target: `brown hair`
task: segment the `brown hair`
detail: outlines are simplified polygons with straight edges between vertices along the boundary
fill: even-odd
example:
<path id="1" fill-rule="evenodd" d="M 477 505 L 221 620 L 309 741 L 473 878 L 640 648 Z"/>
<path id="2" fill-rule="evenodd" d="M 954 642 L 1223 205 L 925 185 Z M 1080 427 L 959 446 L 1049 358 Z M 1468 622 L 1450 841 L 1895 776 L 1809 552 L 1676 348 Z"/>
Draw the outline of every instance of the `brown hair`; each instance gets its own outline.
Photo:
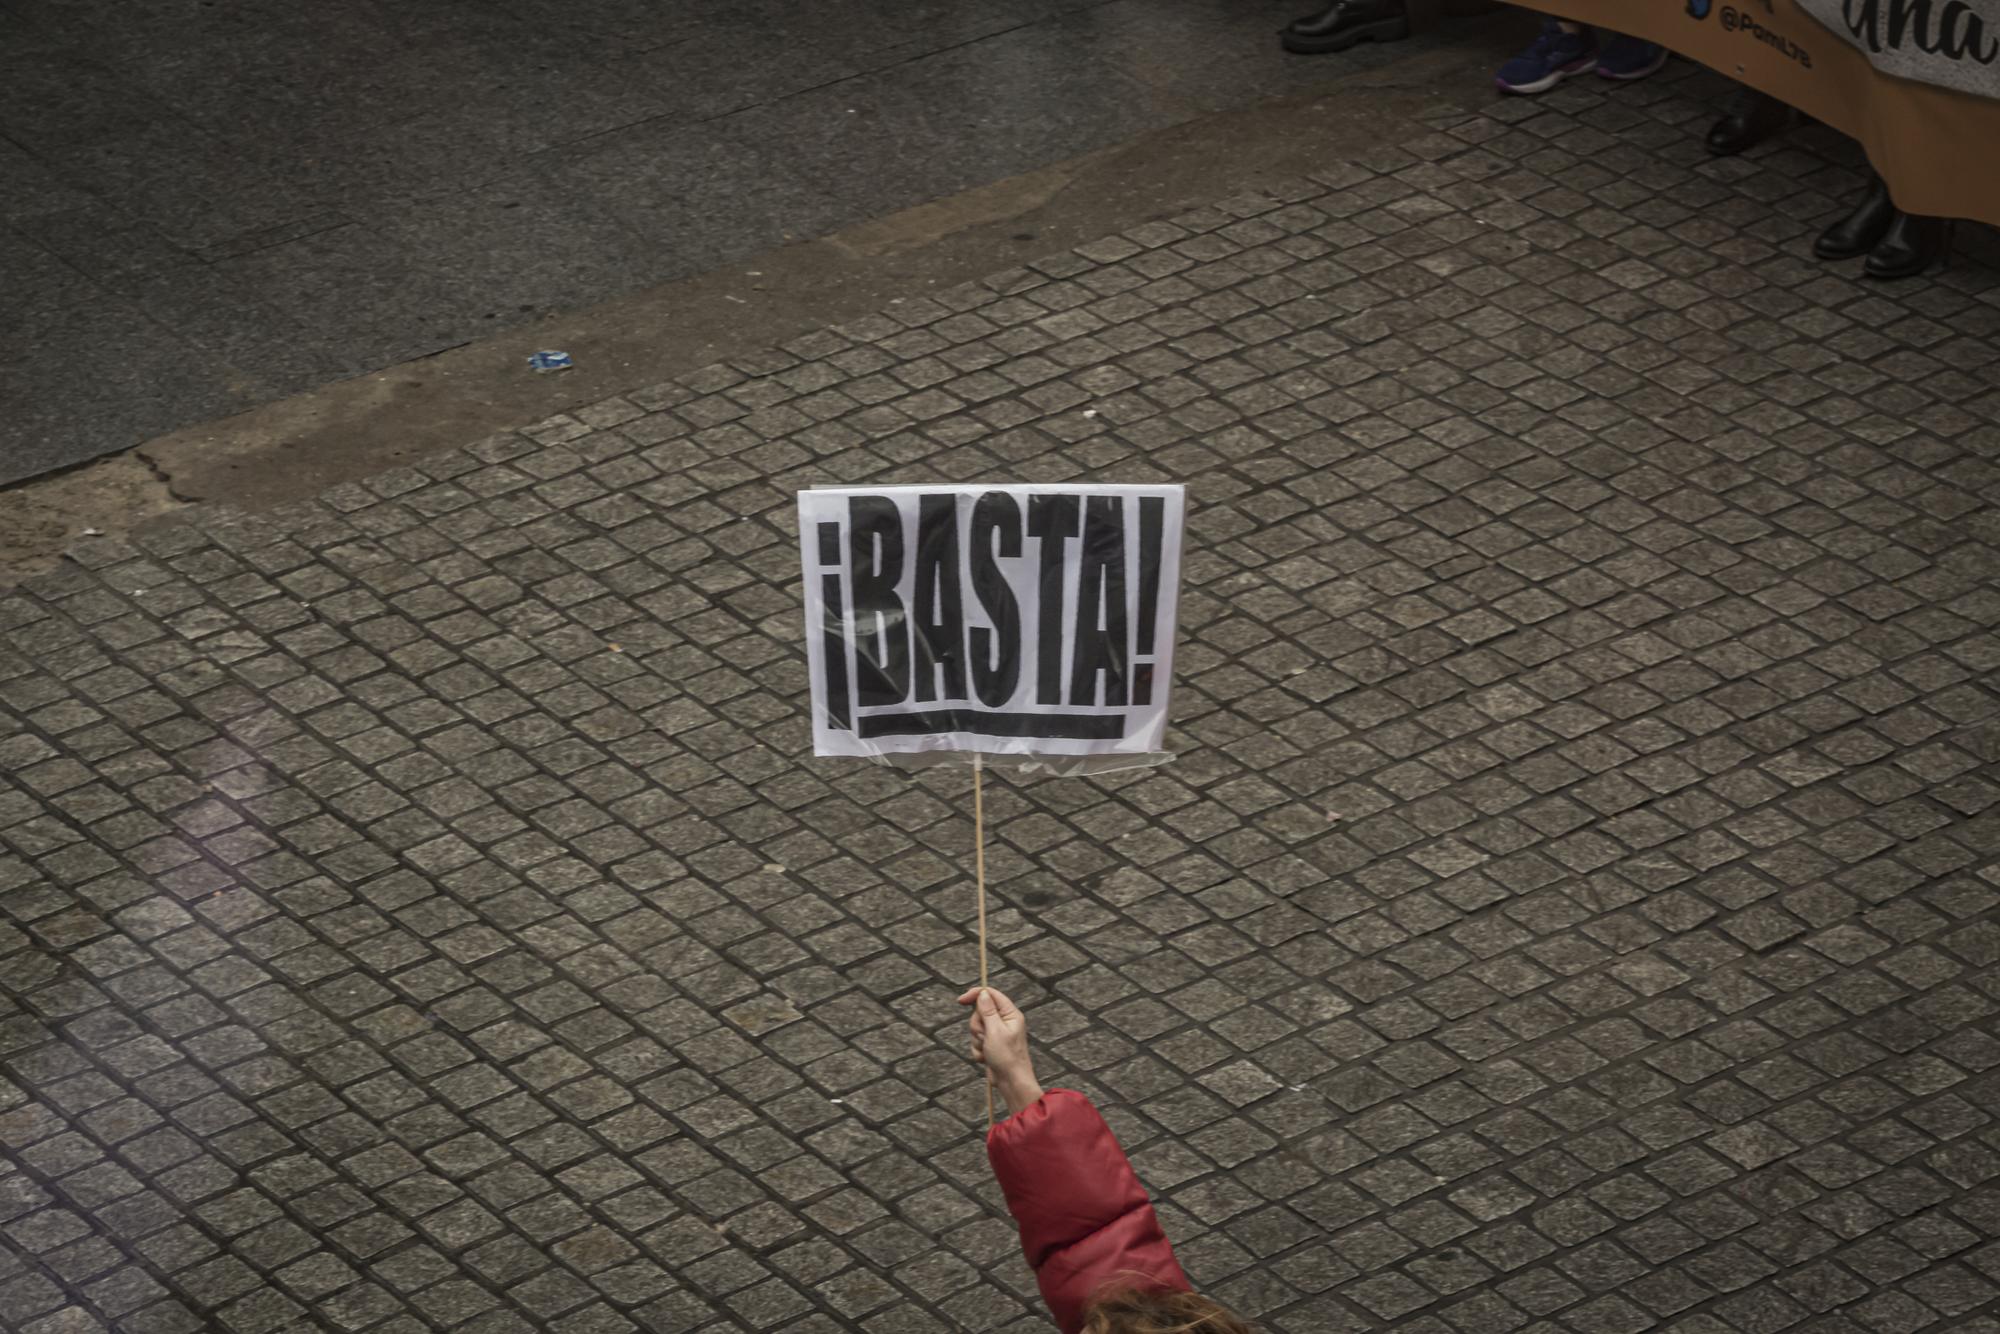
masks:
<path id="1" fill-rule="evenodd" d="M 1125 1289 L 1104 1294 L 1087 1310 L 1080 1334 L 1255 1334 L 1250 1325 L 1214 1301 L 1193 1292 Z"/>

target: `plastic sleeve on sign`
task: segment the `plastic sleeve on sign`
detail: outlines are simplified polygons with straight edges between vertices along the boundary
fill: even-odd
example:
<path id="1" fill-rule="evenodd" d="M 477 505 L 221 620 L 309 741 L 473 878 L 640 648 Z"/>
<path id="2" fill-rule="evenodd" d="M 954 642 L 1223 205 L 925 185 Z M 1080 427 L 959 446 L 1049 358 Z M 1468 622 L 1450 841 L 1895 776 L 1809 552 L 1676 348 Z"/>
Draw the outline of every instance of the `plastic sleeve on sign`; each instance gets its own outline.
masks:
<path id="1" fill-rule="evenodd" d="M 871 759 L 905 768 L 969 762 L 975 753 L 998 767 L 1066 774 L 1099 773 L 1164 763 L 1185 497 L 1180 486 L 944 484 L 934 486 L 824 489 L 799 493 L 800 531 L 816 755 Z"/>

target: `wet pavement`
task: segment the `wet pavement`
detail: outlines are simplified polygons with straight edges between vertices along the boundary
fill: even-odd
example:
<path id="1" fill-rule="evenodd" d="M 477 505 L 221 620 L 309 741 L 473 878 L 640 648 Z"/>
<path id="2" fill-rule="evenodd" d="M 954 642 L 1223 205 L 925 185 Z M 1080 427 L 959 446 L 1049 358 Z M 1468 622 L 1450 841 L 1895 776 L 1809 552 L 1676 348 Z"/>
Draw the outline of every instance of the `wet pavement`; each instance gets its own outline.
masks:
<path id="1" fill-rule="evenodd" d="M 1300 6 L 1275 0 L 833 0 L 814 4 L 586 2 L 554 9 L 522 3 L 169 4 L 86 0 L 36 7 L 8 0 L 0 5 L 0 324 L 14 353 L 0 425 L 0 484 L 131 447 L 164 433 L 737 261 L 753 254 L 1222 110 L 1314 91 L 1418 48 L 1409 43 L 1311 59 L 1281 54 L 1273 33 Z"/>
<path id="2" fill-rule="evenodd" d="M 978 1138 L 984 1111 L 951 998 L 975 972 L 965 782 L 809 758 L 791 492 L 810 483 L 982 478 L 1186 481 L 1192 498 L 1172 766 L 1153 773 L 990 788 L 997 982 L 1027 1003 L 1050 1082 L 1101 1100 L 1198 1284 L 1276 1332 L 2000 1330 L 2000 586 L 2000 279 L 1976 262 L 1888 288 L 1802 256 L 1861 181 L 1850 150 L 1816 131 L 1721 164 L 1698 147 L 1716 82 L 1679 73 L 1610 94 L 1589 86 L 1452 120 L 1268 194 L 1232 199 L 476 444 L 264 516 L 212 515 L 92 545 L 0 606 L 0 1325 L 26 1331 L 1043 1330 Z"/>

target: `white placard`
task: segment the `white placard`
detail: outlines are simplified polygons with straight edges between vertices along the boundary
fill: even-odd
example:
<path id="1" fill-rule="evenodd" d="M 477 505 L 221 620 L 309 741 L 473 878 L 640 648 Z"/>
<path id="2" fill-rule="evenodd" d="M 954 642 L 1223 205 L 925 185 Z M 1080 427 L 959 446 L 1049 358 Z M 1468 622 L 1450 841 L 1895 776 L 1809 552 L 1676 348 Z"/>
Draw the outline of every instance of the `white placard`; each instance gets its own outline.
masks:
<path id="1" fill-rule="evenodd" d="M 1172 667 L 1185 500 L 1181 486 L 1035 485 L 942 485 L 812 490 L 798 497 L 816 755 L 853 756 L 963 751 L 993 755 L 1146 756 L 1162 751 Z"/>

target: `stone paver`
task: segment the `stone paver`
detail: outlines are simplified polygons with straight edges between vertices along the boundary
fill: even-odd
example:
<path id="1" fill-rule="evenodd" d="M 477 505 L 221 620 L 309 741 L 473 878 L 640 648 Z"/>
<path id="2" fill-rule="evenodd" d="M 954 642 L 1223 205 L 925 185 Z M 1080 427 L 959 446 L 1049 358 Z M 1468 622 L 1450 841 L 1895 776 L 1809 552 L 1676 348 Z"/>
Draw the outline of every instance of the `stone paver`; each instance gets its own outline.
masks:
<path id="1" fill-rule="evenodd" d="M 557 15 L 526 0 L 414 5 L 396 0 L 157 5 L 120 0 L 0 1 L 0 334 L 10 349 L 0 431 L 0 484 L 36 476 L 264 404 L 721 268 L 761 268 L 750 257 L 1209 115 L 1335 87 L 1342 78 L 1463 38 L 1463 30 L 1307 59 L 1282 53 L 1273 33 L 1297 13 L 1292 0 L 822 0 L 809 4 L 705 0 L 570 0 Z"/>
<path id="2" fill-rule="evenodd" d="M 1697 78 L 1506 105 L 1269 196 L 1234 200 L 332 493 L 297 511 L 101 541 L 0 609 L 0 1326 L 24 1332 L 1043 1329 L 976 1138 L 982 1107 L 950 997 L 974 971 L 963 779 L 808 761 L 790 492 L 813 481 L 987 477 L 1184 479 L 1193 491 L 1175 765 L 1149 774 L 995 787 L 996 980 L 1029 1000 L 1048 1074 L 1105 1102 L 1198 1282 L 1281 1334 L 1352 1330 L 1721 1333 L 2000 1330 L 2000 693 L 2000 283 L 1978 265 L 1883 289 L 1803 259 L 1803 239 L 1856 181 L 1854 159 L 1806 135 L 1745 162 L 1706 162 L 1694 132 L 1713 83 Z"/>

